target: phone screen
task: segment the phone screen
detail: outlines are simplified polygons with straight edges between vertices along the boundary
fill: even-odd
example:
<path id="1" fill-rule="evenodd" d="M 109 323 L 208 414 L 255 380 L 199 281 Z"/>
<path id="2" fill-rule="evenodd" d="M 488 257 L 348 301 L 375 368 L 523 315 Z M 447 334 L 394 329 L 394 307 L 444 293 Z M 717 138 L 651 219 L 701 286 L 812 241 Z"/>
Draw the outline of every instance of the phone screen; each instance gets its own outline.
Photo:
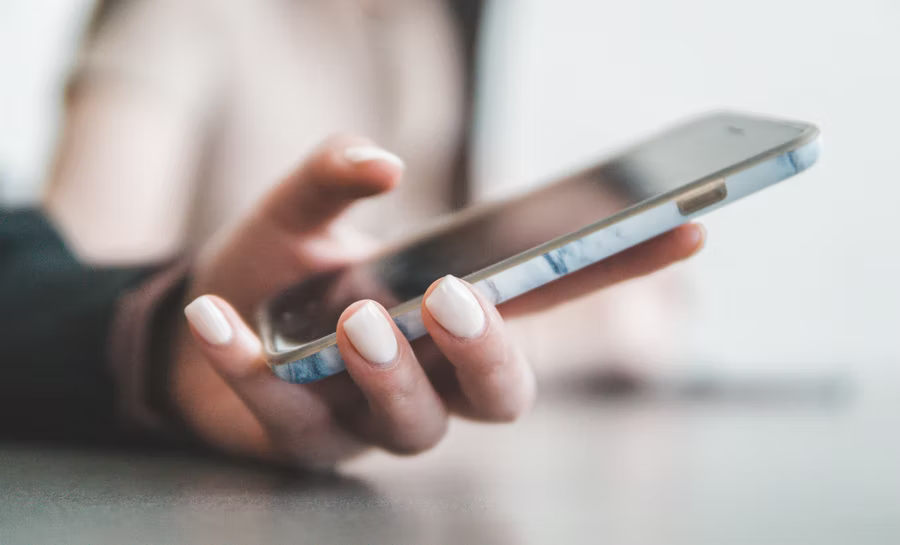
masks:
<path id="1" fill-rule="evenodd" d="M 376 300 L 388 309 L 423 295 L 430 284 L 448 273 L 462 278 L 545 243 L 601 221 L 627 209 L 769 152 L 801 137 L 807 126 L 733 114 L 722 113 L 706 116 L 675 127 L 624 151 L 594 167 L 564 178 L 537 191 L 503 202 L 462 212 L 434 230 L 372 261 L 316 275 L 286 291 L 270 302 L 265 310 L 271 328 L 273 348 L 279 351 L 288 350 L 334 333 L 341 313 L 351 303 L 364 298 Z"/>

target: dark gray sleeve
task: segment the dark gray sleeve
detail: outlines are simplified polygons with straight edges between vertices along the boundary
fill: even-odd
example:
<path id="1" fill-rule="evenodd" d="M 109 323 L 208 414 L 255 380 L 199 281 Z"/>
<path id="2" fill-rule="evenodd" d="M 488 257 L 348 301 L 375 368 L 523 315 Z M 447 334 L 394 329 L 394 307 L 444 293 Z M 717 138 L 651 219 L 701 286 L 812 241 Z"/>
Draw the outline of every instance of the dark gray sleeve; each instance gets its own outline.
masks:
<path id="1" fill-rule="evenodd" d="M 155 268 L 91 268 L 80 263 L 68 250 L 49 222 L 37 210 L 0 211 L 0 437 L 65 437 L 84 438 L 117 435 L 121 429 L 115 410 L 115 385 L 108 363 L 109 334 L 120 296 L 144 281 Z"/>

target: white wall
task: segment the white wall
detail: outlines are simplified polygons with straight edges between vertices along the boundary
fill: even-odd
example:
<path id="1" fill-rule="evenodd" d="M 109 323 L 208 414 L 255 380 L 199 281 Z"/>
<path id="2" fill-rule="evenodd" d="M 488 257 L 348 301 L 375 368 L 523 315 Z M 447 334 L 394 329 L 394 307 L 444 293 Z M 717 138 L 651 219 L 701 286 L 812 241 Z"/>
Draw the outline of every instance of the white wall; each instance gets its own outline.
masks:
<path id="1" fill-rule="evenodd" d="M 22 203 L 32 201 L 37 197 L 39 186 L 36 181 L 42 179 L 54 142 L 61 99 L 61 92 L 68 66 L 72 61 L 73 51 L 92 4 L 92 0 L 0 0 L 0 178 L 6 181 L 0 185 L 0 202 Z"/>
<path id="2" fill-rule="evenodd" d="M 597 157 L 598 152 L 640 137 L 663 123 L 711 108 L 733 107 L 815 121 L 823 130 L 825 149 L 821 163 L 805 175 L 707 217 L 710 244 L 691 265 L 697 295 L 696 347 L 701 358 L 733 365 L 846 365 L 861 361 L 900 360 L 900 178 L 897 161 L 900 84 L 900 3 L 893 0 L 746 0 L 500 0 L 493 14 L 494 32 L 486 66 L 488 89 L 482 105 L 484 134 L 479 146 L 478 174 L 497 180 L 540 179 Z"/>

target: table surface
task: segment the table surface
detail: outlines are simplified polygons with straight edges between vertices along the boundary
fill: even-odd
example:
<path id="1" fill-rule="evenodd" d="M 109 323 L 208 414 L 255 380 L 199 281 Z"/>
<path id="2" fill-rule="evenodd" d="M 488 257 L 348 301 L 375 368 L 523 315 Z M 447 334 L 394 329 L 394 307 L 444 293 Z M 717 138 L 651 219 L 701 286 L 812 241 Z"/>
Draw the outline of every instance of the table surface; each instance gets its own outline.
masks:
<path id="1" fill-rule="evenodd" d="M 490 543 L 495 545 L 529 543 L 702 544 L 752 543 L 829 544 L 900 543 L 900 398 L 896 382 L 878 379 L 865 382 L 854 376 L 848 389 L 778 388 L 779 382 L 745 389 L 696 389 L 692 396 L 674 388 L 612 398 L 598 393 L 588 380 L 548 388 L 533 413 L 512 426 L 493 426 L 455 422 L 447 439 L 434 451 L 411 459 L 374 454 L 348 464 L 338 475 L 304 476 L 181 454 L 107 452 L 80 448 L 6 444 L 0 447 L 0 543 L 372 543 Z"/>

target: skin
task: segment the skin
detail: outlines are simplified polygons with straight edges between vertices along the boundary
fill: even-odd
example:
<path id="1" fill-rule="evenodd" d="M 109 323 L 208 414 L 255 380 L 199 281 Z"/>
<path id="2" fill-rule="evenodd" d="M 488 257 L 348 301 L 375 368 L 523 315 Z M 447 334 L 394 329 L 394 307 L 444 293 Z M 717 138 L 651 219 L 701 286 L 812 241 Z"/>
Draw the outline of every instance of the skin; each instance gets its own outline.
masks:
<path id="1" fill-rule="evenodd" d="M 346 147 L 373 144 L 360 137 L 338 136 L 327 140 L 292 174 L 276 187 L 246 219 L 205 247 L 195 269 L 189 299 L 209 293 L 235 332 L 230 342 L 223 345 L 210 345 L 184 320 L 177 335 L 170 387 L 173 402 L 197 435 L 210 444 L 231 453 L 299 467 L 330 467 L 372 447 L 402 454 L 415 454 L 434 447 L 446 433 L 449 418 L 454 415 L 487 422 L 509 422 L 525 414 L 535 399 L 534 373 L 505 327 L 505 321 L 592 293 L 616 283 L 653 272 L 693 255 L 702 247 L 706 232 L 698 225 L 688 224 L 496 308 L 469 286 L 487 317 L 484 330 L 474 339 L 460 339 L 441 327 L 423 304 L 423 321 L 431 337 L 411 345 L 394 326 L 399 352 L 390 364 L 379 366 L 364 360 L 343 331 L 343 322 L 365 302 L 356 302 L 343 312 L 337 330 L 339 348 L 349 371 L 309 385 L 288 384 L 275 377 L 264 360 L 259 339 L 247 324 L 256 305 L 314 272 L 368 257 L 379 248 L 364 236 L 340 227 L 340 214 L 358 200 L 391 190 L 402 178 L 402 167 L 381 160 L 354 164 L 342 157 Z M 419 361 L 438 362 L 424 367 Z"/>

